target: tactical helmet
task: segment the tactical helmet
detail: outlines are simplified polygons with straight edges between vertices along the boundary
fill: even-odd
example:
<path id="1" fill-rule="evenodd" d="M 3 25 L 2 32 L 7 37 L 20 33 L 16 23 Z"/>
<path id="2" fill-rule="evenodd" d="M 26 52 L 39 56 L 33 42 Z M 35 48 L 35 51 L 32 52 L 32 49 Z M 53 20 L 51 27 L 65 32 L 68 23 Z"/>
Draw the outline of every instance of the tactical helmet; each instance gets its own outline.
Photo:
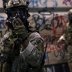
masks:
<path id="1" fill-rule="evenodd" d="M 6 8 L 11 8 L 12 7 L 24 5 L 25 7 L 27 4 L 27 0 L 9 0 L 6 5 Z"/>

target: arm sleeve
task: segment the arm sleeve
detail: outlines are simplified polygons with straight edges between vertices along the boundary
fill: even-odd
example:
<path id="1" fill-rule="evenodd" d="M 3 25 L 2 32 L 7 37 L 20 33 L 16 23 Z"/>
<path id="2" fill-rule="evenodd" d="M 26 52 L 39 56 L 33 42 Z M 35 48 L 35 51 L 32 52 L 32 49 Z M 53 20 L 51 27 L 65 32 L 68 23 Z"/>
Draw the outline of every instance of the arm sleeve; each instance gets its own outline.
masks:
<path id="1" fill-rule="evenodd" d="M 30 41 L 35 47 L 32 51 L 30 55 L 26 58 L 27 63 L 31 65 L 32 66 L 39 67 L 41 65 L 44 53 L 44 44 L 42 39 L 40 38 L 36 38 L 38 39 L 33 39 L 35 40 Z"/>

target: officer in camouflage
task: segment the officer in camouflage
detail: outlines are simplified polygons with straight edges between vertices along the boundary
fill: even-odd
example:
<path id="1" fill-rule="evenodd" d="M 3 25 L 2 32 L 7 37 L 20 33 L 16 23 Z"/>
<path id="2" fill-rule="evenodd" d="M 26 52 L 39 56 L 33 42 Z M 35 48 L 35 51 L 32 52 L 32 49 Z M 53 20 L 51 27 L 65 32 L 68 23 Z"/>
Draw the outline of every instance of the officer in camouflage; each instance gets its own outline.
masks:
<path id="1" fill-rule="evenodd" d="M 2 47 L 1 48 L 1 53 L 4 57 L 5 55 L 5 59 L 3 63 L 4 64 L 3 67 L 3 71 L 1 72 L 40 72 L 38 71 L 42 72 L 42 68 L 44 59 L 44 43 L 43 39 L 37 31 L 36 33 L 34 28 L 33 31 L 31 27 L 31 32 L 28 31 L 28 29 L 26 29 L 26 27 L 25 23 L 27 24 L 28 23 L 27 18 L 29 17 L 24 14 L 26 13 L 22 13 L 26 16 L 23 16 L 26 18 L 22 18 L 27 22 L 24 22 L 23 21 L 21 17 L 22 16 L 16 16 L 17 12 L 18 11 L 16 11 L 19 6 L 18 4 L 18 6 L 15 5 L 12 7 L 12 5 L 10 8 L 8 8 L 12 10 L 12 15 L 12 16 L 9 15 L 7 19 L 8 19 L 5 25 L 6 27 L 5 26 L 6 30 L 5 33 L 2 39 L 1 40 Z M 14 8 L 16 9 L 15 12 L 14 17 L 13 14 L 13 9 L 11 9 L 12 8 L 11 7 L 13 8 Z M 24 9 L 26 10 L 25 7 Z M 9 14 L 8 12 L 7 14 Z"/>
<path id="2" fill-rule="evenodd" d="M 25 24 L 26 29 L 29 30 L 28 27 L 28 23 L 27 18 L 30 16 L 28 12 L 28 4 L 29 4 L 27 0 L 9 0 L 7 1 L 3 0 L 4 5 L 3 3 L 5 11 L 8 16 L 9 20 L 12 16 L 13 18 L 15 15 L 21 19 L 23 23 L 24 24 Z"/>
<path id="3" fill-rule="evenodd" d="M 67 41 L 69 45 L 72 45 L 72 9 L 70 9 L 68 14 L 69 24 L 69 25 L 66 31 L 66 36 L 65 36 Z"/>
<path id="4" fill-rule="evenodd" d="M 68 45 L 72 45 L 72 39 L 71 41 L 72 37 L 72 9 L 70 9 L 68 13 L 68 18 L 69 22 L 67 24 L 67 28 L 64 34 L 60 37 L 59 41 L 64 40 L 65 40 Z"/>
<path id="5" fill-rule="evenodd" d="M 22 21 L 19 19 L 18 20 L 20 22 L 17 22 L 17 21 L 17 17 L 15 21 L 16 23 L 10 23 L 8 20 L 5 25 L 6 25 L 6 29 L 7 29 L 2 39 L 1 40 L 2 49 L 1 50 L 1 54 L 5 55 L 6 56 L 6 60 L 5 58 L 4 62 L 5 60 L 4 65 L 5 63 L 4 68 L 6 69 L 2 69 L 5 71 L 3 72 L 11 72 L 12 63 L 16 56 L 17 57 L 20 53 L 20 48 L 22 41 L 23 40 L 27 37 L 28 33 L 27 35 L 28 31 L 24 28 L 26 27 L 24 26 Z M 5 67 L 5 65 L 6 65 L 6 66 Z"/>
<path id="6" fill-rule="evenodd" d="M 20 52 L 20 53 L 19 57 L 16 58 L 13 64 L 12 68 L 12 72 L 43 72 L 42 65 L 43 67 L 43 63 L 44 49 L 44 45 L 43 40 L 39 33 L 35 32 L 34 32 L 30 34 L 27 40 L 28 41 L 27 44 L 26 48 Z"/>

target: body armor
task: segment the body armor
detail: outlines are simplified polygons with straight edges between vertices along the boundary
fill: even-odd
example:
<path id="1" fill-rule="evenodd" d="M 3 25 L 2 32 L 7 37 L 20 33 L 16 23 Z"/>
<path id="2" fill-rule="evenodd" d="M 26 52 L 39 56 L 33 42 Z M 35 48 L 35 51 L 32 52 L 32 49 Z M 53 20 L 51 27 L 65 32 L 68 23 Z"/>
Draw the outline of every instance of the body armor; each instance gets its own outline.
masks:
<path id="1" fill-rule="evenodd" d="M 3 45 L 2 46 L 9 48 L 10 48 L 10 47 L 17 39 L 21 39 L 21 40 L 26 38 L 28 36 L 28 32 L 25 28 L 25 25 L 24 27 L 22 20 L 21 22 L 20 18 L 12 18 L 14 19 L 10 22 L 12 23 L 8 22 L 11 24 L 12 24 L 13 28 L 13 30 L 11 30 L 9 29 L 5 34 L 1 40 L 1 42 Z M 7 46 L 5 46 L 6 44 Z M 10 46 L 8 46 L 8 45 L 9 45 Z M 6 48 L 5 47 L 5 49 L 6 49 Z"/>
<path id="2" fill-rule="evenodd" d="M 18 58 L 14 61 L 13 65 L 12 72 L 38 72 L 40 71 L 43 72 L 41 71 L 42 69 L 41 65 L 42 67 L 42 63 L 44 52 L 44 45 L 42 37 L 36 32 L 35 32 L 31 34 L 30 34 L 28 38 L 29 42 L 27 46 L 20 54 Z"/>
<path id="3" fill-rule="evenodd" d="M 26 29 L 25 28 L 25 27 L 21 21 L 20 19 L 16 18 L 16 20 L 14 19 L 13 18 L 12 25 L 14 29 L 12 30 L 9 29 L 5 34 L 1 40 L 1 42 L 2 46 L 1 44 L 2 47 L 0 48 L 1 52 L 0 50 L 2 56 L 2 53 L 5 59 L 3 60 L 0 61 L 5 61 L 3 63 L 5 67 L 3 67 L 4 69 L 3 68 L 4 72 L 11 72 L 12 63 L 17 56 L 19 56 L 20 52 L 21 45 L 22 41 L 23 40 L 27 37 L 28 33 Z M 17 21 L 18 21 L 18 22 L 17 23 Z M 7 69 L 7 67 L 8 67 L 8 68 Z"/>

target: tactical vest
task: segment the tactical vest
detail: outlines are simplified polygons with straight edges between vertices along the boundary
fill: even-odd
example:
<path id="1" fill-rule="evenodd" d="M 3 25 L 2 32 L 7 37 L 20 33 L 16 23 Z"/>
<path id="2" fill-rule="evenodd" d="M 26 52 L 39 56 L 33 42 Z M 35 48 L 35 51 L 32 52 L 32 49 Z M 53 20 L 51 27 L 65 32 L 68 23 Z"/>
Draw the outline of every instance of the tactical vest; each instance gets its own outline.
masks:
<path id="1" fill-rule="evenodd" d="M 40 72 L 38 71 L 43 72 L 41 71 L 42 67 L 42 62 L 44 54 L 44 46 L 42 37 L 36 32 L 32 33 L 28 38 L 29 42 L 27 46 L 24 50 L 24 51 L 21 52 L 19 57 L 16 58 L 13 64 L 12 68 L 12 72 Z"/>
<path id="2" fill-rule="evenodd" d="M 25 50 L 21 53 L 21 54 L 23 58 L 24 59 L 25 59 L 27 63 L 31 65 L 32 67 L 36 67 L 41 65 L 43 57 L 44 51 L 44 46 L 42 37 L 36 32 L 32 33 L 29 37 L 29 43 Z"/>
<path id="3" fill-rule="evenodd" d="M 14 53 L 13 52 L 14 49 L 12 50 L 13 46 L 15 43 L 19 45 L 19 44 L 21 44 L 21 41 L 24 40 L 28 36 L 28 33 L 27 30 L 25 29 L 25 27 L 19 18 L 17 18 L 12 21 L 12 25 L 13 25 L 14 29 L 13 31 L 12 30 L 10 35 L 10 31 L 7 32 L 6 34 L 4 35 L 4 37 L 3 37 L 3 41 L 2 41 L 3 42 L 3 45 L 2 46 L 4 48 L 2 49 L 4 53 L 6 53 L 7 55 L 10 55 L 13 56 Z M 18 43 L 20 43 L 18 44 Z M 17 42 L 17 43 L 16 43 Z M 12 54 L 13 53 L 13 54 Z"/>

